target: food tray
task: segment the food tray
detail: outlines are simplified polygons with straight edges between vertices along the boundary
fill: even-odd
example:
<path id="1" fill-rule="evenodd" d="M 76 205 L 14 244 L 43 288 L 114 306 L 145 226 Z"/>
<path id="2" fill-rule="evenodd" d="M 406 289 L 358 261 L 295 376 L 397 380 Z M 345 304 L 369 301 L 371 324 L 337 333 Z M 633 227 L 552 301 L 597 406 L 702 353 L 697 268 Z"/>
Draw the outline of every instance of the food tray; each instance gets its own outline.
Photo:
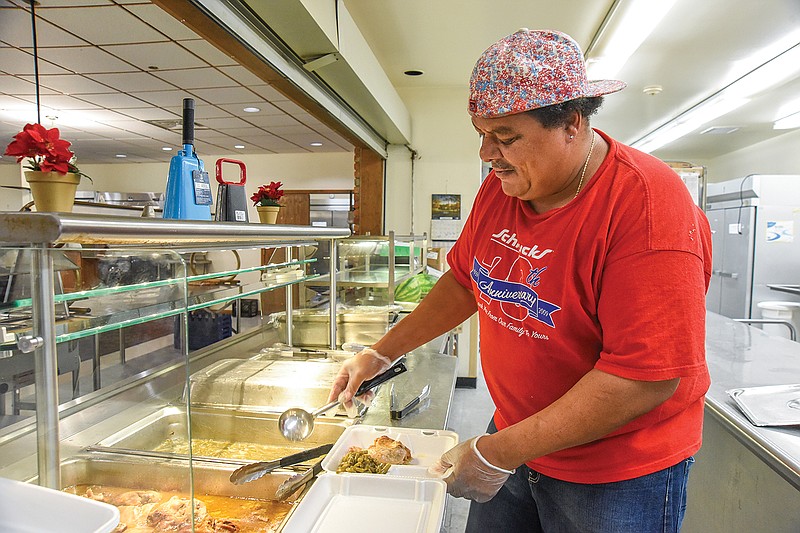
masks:
<path id="1" fill-rule="evenodd" d="M 343 417 L 321 417 L 316 420 L 314 430 L 307 440 L 296 442 L 287 441 L 279 432 L 276 413 L 243 413 L 203 408 L 191 408 L 191 436 L 196 444 L 193 450 L 193 457 L 214 457 L 240 460 L 263 461 L 277 459 L 285 455 L 336 441 L 346 427 L 353 424 L 354 420 Z M 162 408 L 99 442 L 97 446 L 181 454 L 186 452 L 176 447 L 187 441 L 187 418 L 184 410 L 173 405 Z M 202 453 L 204 448 L 209 452 L 211 441 L 220 443 L 220 449 L 215 453 Z M 171 442 L 175 445 L 174 451 L 166 448 Z M 227 447 L 223 447 L 225 443 L 232 443 Z"/>
<path id="2" fill-rule="evenodd" d="M 64 533 L 106 533 L 114 530 L 119 522 L 120 515 L 117 508 L 107 504 L 29 483 L 0 478 L 0 531 L 7 533 L 29 533 L 50 531 Z"/>
<path id="3" fill-rule="evenodd" d="M 388 476 L 419 478 L 434 478 L 428 472 L 428 468 L 438 460 L 442 454 L 458 443 L 458 434 L 452 431 L 360 425 L 355 425 L 346 428 L 322 463 L 323 469 L 329 472 L 335 473 L 338 465 L 351 446 L 356 446 L 366 449 L 379 437 L 384 435 L 401 442 L 410 449 L 413 458 L 411 463 L 407 465 L 392 465 L 386 474 L 354 474 L 352 475 L 384 478 Z"/>
<path id="4" fill-rule="evenodd" d="M 289 518 L 283 529 L 283 533 L 337 533 L 362 530 L 377 530 L 383 533 L 438 533 L 441 527 L 444 509 L 446 486 L 442 480 L 382 477 L 354 474 L 339 475 L 327 473 L 319 477 Z"/>
<path id="5" fill-rule="evenodd" d="M 315 361 L 301 360 L 297 361 L 288 358 L 279 360 L 223 359 L 197 372 L 190 377 L 190 399 L 192 406 L 218 407 L 258 412 L 280 413 L 291 407 L 300 407 L 310 411 L 327 403 L 331 386 L 340 368 L 340 364 L 329 360 Z"/>
<path id="6" fill-rule="evenodd" d="M 800 425 L 800 384 L 790 384 L 786 385 L 780 385 L 730 389 L 726 391 L 749 420 L 753 424 L 757 426 L 777 426 Z"/>

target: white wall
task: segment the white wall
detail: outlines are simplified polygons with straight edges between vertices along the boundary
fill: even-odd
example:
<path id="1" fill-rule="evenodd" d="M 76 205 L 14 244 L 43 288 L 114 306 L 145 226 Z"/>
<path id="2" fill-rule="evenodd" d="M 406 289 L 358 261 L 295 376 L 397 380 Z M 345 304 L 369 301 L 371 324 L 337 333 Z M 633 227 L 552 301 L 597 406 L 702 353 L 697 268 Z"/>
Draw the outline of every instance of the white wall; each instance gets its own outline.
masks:
<path id="1" fill-rule="evenodd" d="M 709 182 L 717 182 L 753 174 L 800 174 L 800 130 L 793 130 L 783 135 L 725 155 L 711 160 L 706 163 L 707 169 L 707 178 Z"/>
<path id="2" fill-rule="evenodd" d="M 0 188 L 0 211 L 17 211 L 31 199 L 30 194 L 28 192 L 13 188 Z M 22 177 L 22 171 L 19 165 L 11 164 L 0 164 L 0 186 L 19 187 L 25 187 L 27 186 Z"/>
<path id="3" fill-rule="evenodd" d="M 411 173 L 410 154 L 404 147 L 391 149 L 387 168 L 386 228 L 399 230 L 403 220 L 413 221 L 413 231 L 417 233 L 430 232 L 431 194 L 461 194 L 462 206 L 462 220 L 467 216 L 480 183 L 480 160 L 478 155 L 479 141 L 466 110 L 467 92 L 466 88 L 438 88 L 428 89 L 400 88 L 399 92 L 411 114 L 413 127 L 411 148 L 417 151 L 419 156 L 414 162 L 413 197 L 410 188 Z M 410 215 L 413 207 L 413 220 Z"/>

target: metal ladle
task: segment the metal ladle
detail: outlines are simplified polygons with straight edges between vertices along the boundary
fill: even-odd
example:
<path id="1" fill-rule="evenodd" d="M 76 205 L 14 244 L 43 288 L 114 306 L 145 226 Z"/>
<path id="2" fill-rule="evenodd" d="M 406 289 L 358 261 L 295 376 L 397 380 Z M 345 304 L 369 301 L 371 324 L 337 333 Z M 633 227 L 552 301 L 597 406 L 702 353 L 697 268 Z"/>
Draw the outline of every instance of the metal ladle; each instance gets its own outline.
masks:
<path id="1" fill-rule="evenodd" d="M 291 441 L 300 441 L 306 439 L 313 431 L 315 418 L 320 415 L 339 405 L 341 401 L 335 400 L 315 410 L 310 413 L 302 408 L 290 408 L 281 414 L 278 421 L 279 430 L 285 438 Z M 392 366 L 386 371 L 363 383 L 356 392 L 355 396 L 359 396 L 407 370 L 406 366 L 401 362 Z"/>

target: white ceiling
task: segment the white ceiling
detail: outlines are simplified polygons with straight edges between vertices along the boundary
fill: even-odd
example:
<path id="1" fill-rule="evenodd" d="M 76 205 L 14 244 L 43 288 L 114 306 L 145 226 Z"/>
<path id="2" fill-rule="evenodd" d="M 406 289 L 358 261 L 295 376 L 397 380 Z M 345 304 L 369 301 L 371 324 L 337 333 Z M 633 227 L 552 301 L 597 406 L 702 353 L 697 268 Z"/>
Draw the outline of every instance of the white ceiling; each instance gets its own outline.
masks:
<path id="1" fill-rule="evenodd" d="M 180 119 L 182 98 L 195 98 L 198 154 L 297 153 L 352 150 L 347 140 L 147 0 L 41 0 L 37 9 L 43 115 L 58 115 L 56 122 L 83 162 L 167 161 L 172 154 L 161 150 L 162 146 L 180 147 L 180 130 L 169 131 L 144 121 Z M 740 2 L 725 0 L 678 0 L 665 19 L 616 77 L 629 83 L 627 90 L 609 97 L 593 123 L 624 142 L 633 141 L 706 98 L 743 74 L 741 60 L 800 27 L 800 0 L 767 0 Z M 344 0 L 345 5 L 395 87 L 465 86 L 474 61 L 488 45 L 521 27 L 557 29 L 571 34 L 586 50 L 615 0 Z M 33 68 L 29 13 L 23 0 L 0 0 L 0 139 L 10 139 L 26 121 L 35 122 Z M 800 97 L 800 77 L 796 77 L 754 98 L 749 104 L 705 126 L 734 126 L 740 129 L 726 135 L 691 134 L 653 153 L 664 159 L 703 161 L 787 132 L 771 129 L 781 104 Z M 653 83 L 664 87 L 659 96 L 645 95 L 641 89 Z M 406 69 L 421 69 L 425 75 L 413 78 L 402 74 Z M 241 109 L 251 104 L 262 112 L 248 115 Z M 323 147 L 309 147 L 311 141 L 323 141 Z M 114 158 L 119 152 L 129 156 L 123 160 Z M 244 143 L 243 151 L 232 147 Z"/>

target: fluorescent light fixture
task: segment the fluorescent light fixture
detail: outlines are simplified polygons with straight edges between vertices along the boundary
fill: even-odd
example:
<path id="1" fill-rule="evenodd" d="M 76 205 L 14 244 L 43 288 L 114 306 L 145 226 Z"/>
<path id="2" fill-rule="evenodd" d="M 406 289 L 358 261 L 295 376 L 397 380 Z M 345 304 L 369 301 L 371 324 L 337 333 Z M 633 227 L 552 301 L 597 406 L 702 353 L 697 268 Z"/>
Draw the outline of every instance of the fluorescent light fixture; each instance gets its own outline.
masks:
<path id="1" fill-rule="evenodd" d="M 800 112 L 792 114 L 775 121 L 773 124 L 773 129 L 780 130 L 785 129 L 789 129 L 800 128 Z"/>
<path id="2" fill-rule="evenodd" d="M 796 76 L 800 69 L 800 32 L 794 32 L 788 36 L 783 37 L 776 42 L 785 47 L 789 43 L 788 48 L 778 48 L 773 44 L 750 57 L 758 57 L 761 63 L 756 65 L 750 58 L 741 64 L 751 69 L 704 101 L 694 106 L 631 144 L 631 146 L 648 153 L 668 144 L 681 137 L 694 131 L 704 124 L 735 110 L 748 102 L 751 97 Z M 767 50 L 773 55 L 765 60 L 763 50 Z M 784 127 L 795 127 L 786 125 L 792 122 L 788 121 L 780 124 Z"/>
<path id="3" fill-rule="evenodd" d="M 696 130 L 706 123 L 730 112 L 745 104 L 750 100 L 742 98 L 731 98 L 719 96 L 705 101 L 690 109 L 679 116 L 631 144 L 631 146 L 644 152 L 649 153 L 668 144 L 681 137 Z"/>
<path id="4" fill-rule="evenodd" d="M 598 39 L 592 43 L 587 51 L 587 70 L 589 79 L 610 79 L 615 77 L 630 57 L 639 47 L 661 21 L 677 0 L 662 0 L 654 2 L 650 0 L 623 0 L 619 7 L 611 15 L 608 21 L 600 31 Z"/>

